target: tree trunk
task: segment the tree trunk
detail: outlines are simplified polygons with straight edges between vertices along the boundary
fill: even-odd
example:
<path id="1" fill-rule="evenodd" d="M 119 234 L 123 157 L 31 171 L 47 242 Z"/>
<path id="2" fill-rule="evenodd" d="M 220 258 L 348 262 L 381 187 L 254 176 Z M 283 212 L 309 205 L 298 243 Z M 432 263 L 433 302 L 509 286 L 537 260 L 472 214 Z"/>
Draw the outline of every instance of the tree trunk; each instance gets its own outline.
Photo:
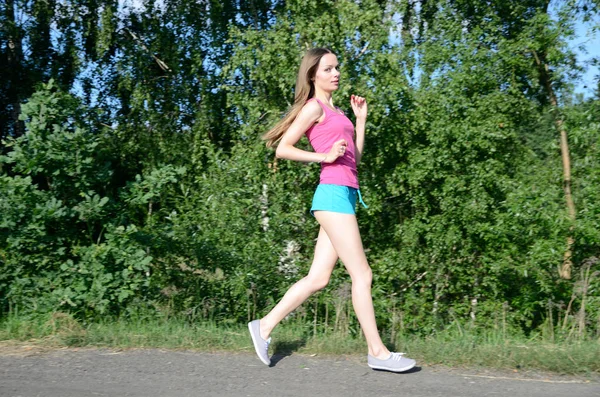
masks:
<path id="1" fill-rule="evenodd" d="M 560 277 L 567 279 L 571 279 L 572 259 L 572 247 L 574 243 L 573 235 L 576 218 L 576 211 L 571 191 L 571 169 L 567 132 L 562 117 L 559 112 L 558 107 L 558 102 L 552 86 L 552 79 L 545 53 L 538 54 L 535 50 L 532 50 L 540 75 L 540 79 L 547 92 L 552 109 L 552 113 L 556 127 L 560 135 L 560 145 L 563 168 L 563 186 L 568 213 L 569 218 L 571 222 L 570 234 L 567 238 L 567 246 L 563 258 L 562 266 L 558 269 Z"/>

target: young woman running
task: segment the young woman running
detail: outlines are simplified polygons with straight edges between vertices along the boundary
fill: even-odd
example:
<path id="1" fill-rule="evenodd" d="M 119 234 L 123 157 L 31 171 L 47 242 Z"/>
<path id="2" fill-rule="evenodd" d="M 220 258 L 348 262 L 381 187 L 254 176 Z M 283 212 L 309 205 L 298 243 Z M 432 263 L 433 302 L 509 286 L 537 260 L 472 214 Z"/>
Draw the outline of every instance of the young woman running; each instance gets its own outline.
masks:
<path id="1" fill-rule="evenodd" d="M 250 322 L 248 326 L 257 355 L 264 364 L 271 365 L 268 353 L 271 332 L 280 321 L 299 306 L 311 295 L 327 285 L 338 257 L 347 269 L 352 281 L 352 303 L 368 345 L 368 364 L 371 368 L 396 372 L 406 371 L 414 367 L 416 362 L 397 353 L 392 353 L 384 346 L 377 328 L 371 294 L 372 273 L 364 252 L 355 214 L 356 198 L 364 205 L 360 194 L 356 166 L 360 160 L 363 152 L 367 106 L 366 99 L 352 94 L 350 101 L 356 120 L 356 137 L 354 141 L 354 125 L 341 111 L 333 105 L 332 93 L 338 89 L 340 72 L 336 55 L 327 48 L 316 48 L 308 51 L 302 60 L 297 78 L 294 104 L 288 114 L 272 129 L 263 136 L 269 146 L 274 146 L 278 141 L 276 157 L 303 162 L 316 162 L 321 164 L 320 182 L 314 194 L 311 211 L 320 225 L 313 261 L 308 275 L 294 284 L 286 293 L 282 299 L 265 317 Z M 305 133 L 315 152 L 310 152 L 299 149 L 294 146 Z"/>

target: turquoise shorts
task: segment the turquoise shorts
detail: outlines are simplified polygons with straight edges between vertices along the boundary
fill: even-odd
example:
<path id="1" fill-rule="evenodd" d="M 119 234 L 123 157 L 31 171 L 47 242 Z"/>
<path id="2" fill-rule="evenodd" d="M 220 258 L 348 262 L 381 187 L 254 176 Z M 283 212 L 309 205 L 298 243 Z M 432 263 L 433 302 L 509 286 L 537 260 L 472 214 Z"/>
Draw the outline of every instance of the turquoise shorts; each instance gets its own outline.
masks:
<path id="1" fill-rule="evenodd" d="M 348 214 L 355 214 L 355 210 L 357 195 L 361 204 L 366 208 L 368 208 L 362 199 L 360 190 L 352 187 L 332 184 L 319 184 L 314 194 L 310 212 L 314 217 L 314 211 L 327 211 Z"/>

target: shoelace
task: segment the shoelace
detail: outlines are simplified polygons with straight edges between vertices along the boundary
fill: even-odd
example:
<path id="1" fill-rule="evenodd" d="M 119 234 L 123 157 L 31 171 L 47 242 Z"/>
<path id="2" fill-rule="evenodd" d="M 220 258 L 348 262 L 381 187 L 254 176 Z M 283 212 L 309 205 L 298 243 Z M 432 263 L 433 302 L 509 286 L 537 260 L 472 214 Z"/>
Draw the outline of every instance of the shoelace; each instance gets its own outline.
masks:
<path id="1" fill-rule="evenodd" d="M 406 353 L 400 352 L 392 352 L 391 355 L 390 359 L 394 360 L 399 361 L 403 358 L 401 357 Z"/>
<path id="2" fill-rule="evenodd" d="M 267 352 L 269 347 L 269 346 L 271 342 L 271 337 L 269 337 L 265 342 Z"/>

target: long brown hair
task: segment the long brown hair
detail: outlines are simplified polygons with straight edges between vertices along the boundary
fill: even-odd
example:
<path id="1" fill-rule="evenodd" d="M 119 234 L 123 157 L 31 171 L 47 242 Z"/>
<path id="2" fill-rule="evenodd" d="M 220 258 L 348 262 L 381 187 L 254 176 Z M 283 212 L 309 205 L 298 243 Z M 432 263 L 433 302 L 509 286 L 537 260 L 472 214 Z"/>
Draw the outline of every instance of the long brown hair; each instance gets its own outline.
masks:
<path id="1" fill-rule="evenodd" d="M 302 60 L 299 70 L 296 82 L 295 95 L 294 103 L 291 108 L 283 118 L 270 130 L 261 137 L 266 141 L 267 147 L 274 147 L 293 122 L 308 99 L 314 97 L 314 84 L 312 80 L 314 77 L 320 61 L 323 56 L 327 54 L 334 54 L 329 48 L 314 48 L 307 51 Z"/>

